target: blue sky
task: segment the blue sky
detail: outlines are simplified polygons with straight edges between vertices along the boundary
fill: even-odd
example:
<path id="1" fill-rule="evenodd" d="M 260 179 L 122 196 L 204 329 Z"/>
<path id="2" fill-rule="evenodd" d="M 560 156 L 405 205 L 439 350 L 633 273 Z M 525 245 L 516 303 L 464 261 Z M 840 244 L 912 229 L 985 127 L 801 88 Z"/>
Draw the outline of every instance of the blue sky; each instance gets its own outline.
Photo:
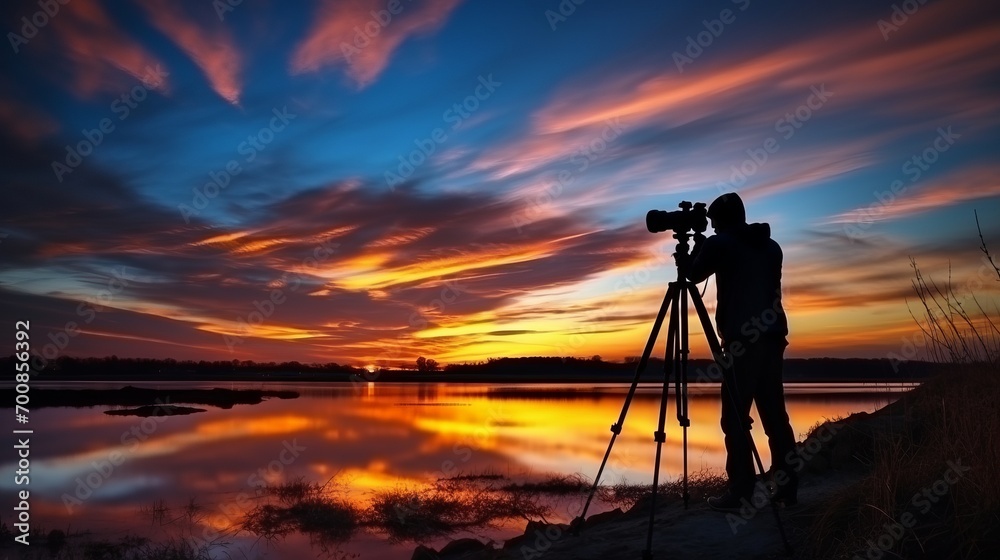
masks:
<path id="1" fill-rule="evenodd" d="M 792 319 L 790 356 L 886 356 L 917 330 L 906 308 L 912 255 L 932 275 L 953 274 L 965 288 L 984 278 L 972 210 L 978 210 L 986 239 L 1000 244 L 1000 189 L 996 171 L 1000 21 L 997 7 L 969 1 L 928 2 L 904 17 L 891 3 L 851 2 L 819 6 L 792 2 L 486 2 L 430 0 L 283 3 L 248 0 L 220 14 L 207 2 L 106 2 L 74 0 L 49 17 L 33 2 L 14 2 L 5 9 L 5 73 L 0 88 L 4 178 L 0 290 L 8 320 L 33 319 L 40 333 L 56 336 L 72 321 L 80 330 L 51 354 L 319 361 L 398 365 L 424 355 L 453 363 L 501 355 L 601 355 L 611 360 L 638 353 L 663 290 L 673 274 L 670 236 L 647 234 L 642 221 L 649 208 L 673 209 L 680 200 L 710 201 L 726 189 L 743 195 L 752 221 L 767 221 L 785 250 L 785 305 Z M 978 289 L 980 296 L 996 302 L 995 281 Z M 44 23 L 33 34 L 22 18 Z M 78 163 L 66 151 L 88 150 Z"/>

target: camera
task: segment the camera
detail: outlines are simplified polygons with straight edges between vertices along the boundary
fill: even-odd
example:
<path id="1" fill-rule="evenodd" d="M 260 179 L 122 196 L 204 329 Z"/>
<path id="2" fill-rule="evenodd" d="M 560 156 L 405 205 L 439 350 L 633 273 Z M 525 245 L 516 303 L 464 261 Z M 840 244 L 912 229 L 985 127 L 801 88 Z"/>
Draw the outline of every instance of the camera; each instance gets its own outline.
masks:
<path id="1" fill-rule="evenodd" d="M 657 233 L 672 230 L 676 233 L 686 233 L 690 230 L 696 233 L 704 233 L 708 226 L 707 207 L 705 203 L 692 203 L 688 201 L 682 201 L 678 206 L 682 209 L 675 211 L 651 210 L 646 215 L 646 227 L 650 233 Z"/>

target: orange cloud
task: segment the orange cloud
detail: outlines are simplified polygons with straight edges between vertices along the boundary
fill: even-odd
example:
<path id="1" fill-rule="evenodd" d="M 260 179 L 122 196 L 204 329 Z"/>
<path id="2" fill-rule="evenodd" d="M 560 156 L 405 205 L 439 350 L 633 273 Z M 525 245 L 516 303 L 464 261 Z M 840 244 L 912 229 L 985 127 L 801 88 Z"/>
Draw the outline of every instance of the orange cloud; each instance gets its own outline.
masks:
<path id="1" fill-rule="evenodd" d="M 641 79 L 631 75 L 620 77 L 600 92 L 588 91 L 593 100 L 587 103 L 581 94 L 572 100 L 562 97 L 535 116 L 536 130 L 543 133 L 561 132 L 597 124 L 609 119 L 620 118 L 635 122 L 649 120 L 655 117 L 671 121 L 673 125 L 689 122 L 709 113 L 723 104 L 723 100 L 739 95 L 741 89 L 769 81 L 777 75 L 802 66 L 807 56 L 801 53 L 794 56 L 770 55 L 720 71 L 704 74 L 697 78 L 667 74 Z"/>
<path id="2" fill-rule="evenodd" d="M 560 245 L 567 239 L 557 239 L 531 245 L 500 245 L 479 247 L 473 256 L 465 252 L 442 256 L 429 256 L 414 263 L 406 263 L 393 267 L 388 264 L 400 254 L 370 252 L 349 260 L 332 265 L 326 269 L 312 271 L 315 275 L 329 280 L 338 287 L 350 290 L 381 289 L 442 277 L 448 277 L 483 269 L 528 262 L 557 253 Z"/>
<path id="3" fill-rule="evenodd" d="M 242 88 L 240 76 L 242 63 L 241 56 L 234 44 L 232 38 L 222 29 L 209 29 L 187 18 L 176 3 L 163 0 L 140 2 L 146 10 L 153 24 L 183 50 L 199 67 L 205 75 L 214 90 L 231 104 L 238 104 Z"/>
<path id="4" fill-rule="evenodd" d="M 320 9 L 307 36 L 297 47 L 291 65 L 294 73 L 314 72 L 327 65 L 344 65 L 349 76 L 362 88 L 373 82 L 385 68 L 397 48 L 409 37 L 433 32 L 441 26 L 461 0 L 427 0 L 423 2 L 387 2 L 383 0 L 365 0 L 335 1 L 327 0 Z M 400 12 L 393 15 L 386 11 L 391 4 L 400 6 Z M 383 25 L 372 13 L 381 14 Z"/>
<path id="5" fill-rule="evenodd" d="M 408 230 L 397 234 L 390 235 L 384 238 L 375 240 L 369 243 L 368 246 L 374 248 L 379 248 L 406 245 L 423 238 L 435 231 L 434 227 L 423 227 L 412 230 Z"/>
<path id="6" fill-rule="evenodd" d="M 910 185 L 904 185 L 894 194 L 888 186 L 883 190 L 883 197 L 892 197 L 886 202 L 881 201 L 873 196 L 872 203 L 831 217 L 825 222 L 829 224 L 869 224 L 873 222 L 894 220 L 978 199 L 1000 196 L 1000 168 L 993 166 L 983 166 L 961 171 L 941 178 L 924 187 L 917 189 Z"/>
<path id="7" fill-rule="evenodd" d="M 288 245 L 307 244 L 320 244 L 328 242 L 333 238 L 353 230 L 356 226 L 344 226 L 336 228 L 329 229 L 316 234 L 309 232 L 277 236 L 270 234 L 266 229 L 230 232 L 216 235 L 206 239 L 192 241 L 188 246 L 193 247 L 209 246 L 224 250 L 232 256 L 243 257 L 257 257 L 271 253 Z"/>
<path id="8" fill-rule="evenodd" d="M 530 172 L 559 161 L 563 161 L 577 168 L 584 159 L 583 150 L 587 150 L 592 141 L 599 140 L 606 146 L 620 135 L 623 129 L 619 119 L 609 119 L 609 123 L 599 123 L 604 125 L 604 131 L 596 128 L 586 131 L 576 130 L 559 132 L 534 134 L 516 143 L 483 153 L 470 165 L 473 171 L 489 171 L 493 179 L 504 179 L 511 176 Z"/>
<path id="9" fill-rule="evenodd" d="M 121 79 L 119 72 L 123 72 L 145 83 L 149 87 L 165 93 L 168 88 L 167 80 L 162 77 L 162 67 L 159 60 L 120 30 L 96 0 L 75 0 L 65 6 L 65 14 L 53 19 L 53 28 L 66 56 L 72 64 L 73 87 L 78 95 L 87 96 L 103 91 L 118 92 L 130 85 Z"/>
<path id="10" fill-rule="evenodd" d="M 845 236 L 818 233 L 785 246 L 785 268 L 783 274 L 783 304 L 788 314 L 794 355 L 827 355 L 848 349 L 858 356 L 875 356 L 899 349 L 906 339 L 919 332 L 916 319 L 921 320 L 924 311 L 912 287 L 914 272 L 909 257 L 914 257 L 928 282 L 941 281 L 941 287 L 950 286 L 954 289 L 952 304 L 961 306 L 969 312 L 973 321 L 981 321 L 981 312 L 973 299 L 973 294 L 991 310 L 1000 292 L 992 286 L 976 288 L 976 280 L 982 277 L 982 263 L 976 259 L 978 239 L 957 239 L 944 245 L 918 247 L 882 234 L 873 240 L 850 244 Z"/>

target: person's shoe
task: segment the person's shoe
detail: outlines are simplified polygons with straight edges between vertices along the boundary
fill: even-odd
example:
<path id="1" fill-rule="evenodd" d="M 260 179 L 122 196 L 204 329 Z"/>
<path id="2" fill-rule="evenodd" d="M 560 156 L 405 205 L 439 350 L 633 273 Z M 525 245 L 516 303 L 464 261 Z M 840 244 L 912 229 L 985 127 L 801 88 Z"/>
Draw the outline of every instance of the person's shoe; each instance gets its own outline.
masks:
<path id="1" fill-rule="evenodd" d="M 727 491 L 724 495 L 716 497 L 710 497 L 707 501 L 710 508 L 717 511 L 728 512 L 739 512 L 744 505 L 745 500 Z"/>

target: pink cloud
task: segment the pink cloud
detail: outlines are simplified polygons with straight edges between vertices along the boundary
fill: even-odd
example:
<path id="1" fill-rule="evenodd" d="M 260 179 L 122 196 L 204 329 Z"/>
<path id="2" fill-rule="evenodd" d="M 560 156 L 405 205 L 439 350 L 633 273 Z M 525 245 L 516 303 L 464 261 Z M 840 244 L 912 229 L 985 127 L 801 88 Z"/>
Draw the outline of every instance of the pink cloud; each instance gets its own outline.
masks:
<path id="1" fill-rule="evenodd" d="M 873 196 L 872 203 L 831 217 L 825 223 L 834 224 L 869 224 L 875 221 L 885 221 L 898 219 L 974 200 L 1000 196 L 1000 168 L 993 166 L 982 166 L 960 171 L 938 179 L 926 186 L 920 187 L 904 184 L 894 194 L 887 184 L 881 195 L 886 202 L 881 201 Z"/>
<path id="2" fill-rule="evenodd" d="M 325 66 L 343 65 L 348 76 L 362 88 L 373 82 L 387 66 L 394 52 L 408 37 L 431 33 L 439 28 L 462 0 L 439 0 L 387 2 L 383 0 L 353 0 L 335 1 L 327 0 L 321 7 L 307 36 L 297 47 L 291 62 L 292 71 L 296 73 L 315 72 Z M 386 9 L 394 5 L 399 7 L 398 13 L 390 14 Z"/>
<path id="3" fill-rule="evenodd" d="M 922 41 L 886 46 L 881 36 L 870 29 L 856 26 L 835 30 L 829 34 L 711 67 L 691 67 L 680 73 L 673 67 L 654 75 L 623 74 L 594 83 L 575 84 L 534 116 L 535 130 L 540 133 L 560 132 L 589 126 L 617 116 L 633 122 L 659 122 L 671 125 L 684 124 L 735 106 L 754 106 L 774 97 L 776 92 L 795 93 L 826 83 L 843 110 L 850 104 L 855 107 L 872 101 L 885 102 L 887 111 L 917 112 L 948 107 L 960 114 L 967 107 L 996 107 L 997 103 L 982 90 L 956 87 L 1000 70 L 1000 26 L 971 23 L 954 35 L 924 37 Z M 899 105 L 898 99 L 907 99 L 907 104 Z"/>
<path id="4" fill-rule="evenodd" d="M 472 165 L 473 170 L 489 172 L 496 179 L 529 173 L 569 159 L 576 144 L 587 141 L 610 120 L 619 118 L 631 128 L 655 127 L 670 128 L 702 121 L 709 132 L 713 121 L 726 122 L 725 137 L 712 139 L 714 148 L 711 159 L 688 158 L 683 161 L 670 161 L 670 154 L 657 155 L 660 174 L 683 167 L 693 189 L 699 183 L 715 183 L 746 155 L 743 151 L 761 141 L 754 134 L 817 90 L 831 93 L 821 109 L 824 117 L 872 111 L 904 117 L 908 124 L 888 130 L 869 130 L 866 137 L 847 141 L 825 138 L 823 150 L 814 149 L 794 161 L 788 161 L 790 146 L 782 146 L 782 164 L 777 168 L 772 164 L 754 180 L 768 184 L 751 186 L 748 195 L 762 196 L 805 187 L 873 165 L 880 146 L 914 130 L 926 130 L 928 122 L 965 122 L 964 132 L 994 126 L 1000 113 L 1000 101 L 979 83 L 1000 71 L 1000 26 L 976 14 L 982 8 L 967 0 L 955 0 L 966 9 L 935 5 L 926 6 L 892 41 L 886 42 L 875 25 L 863 22 L 844 25 L 823 34 L 804 37 L 761 51 L 745 49 L 733 54 L 721 51 L 679 71 L 672 65 L 654 70 L 595 69 L 592 74 L 573 80 L 532 116 L 531 129 L 522 137 L 480 155 Z M 720 161 L 727 171 L 720 175 Z"/>
<path id="5" fill-rule="evenodd" d="M 217 26 L 208 26 L 188 19 L 176 3 L 165 0 L 148 0 L 140 3 L 146 10 L 153 25 L 172 40 L 195 62 L 205 75 L 214 90 L 231 104 L 238 104 L 242 88 L 240 75 L 242 62 L 241 56 L 229 34 Z M 212 15 L 207 10 L 205 14 Z"/>
<path id="6" fill-rule="evenodd" d="M 162 68 L 159 60 L 126 34 L 114 23 L 100 4 L 94 0 L 75 0 L 64 7 L 65 13 L 53 19 L 54 34 L 71 66 L 72 85 L 78 95 L 89 96 L 99 92 L 118 92 L 130 86 L 129 82 L 121 79 L 121 71 L 145 83 L 150 87 L 164 93 L 168 88 L 167 81 L 158 70 Z"/>

